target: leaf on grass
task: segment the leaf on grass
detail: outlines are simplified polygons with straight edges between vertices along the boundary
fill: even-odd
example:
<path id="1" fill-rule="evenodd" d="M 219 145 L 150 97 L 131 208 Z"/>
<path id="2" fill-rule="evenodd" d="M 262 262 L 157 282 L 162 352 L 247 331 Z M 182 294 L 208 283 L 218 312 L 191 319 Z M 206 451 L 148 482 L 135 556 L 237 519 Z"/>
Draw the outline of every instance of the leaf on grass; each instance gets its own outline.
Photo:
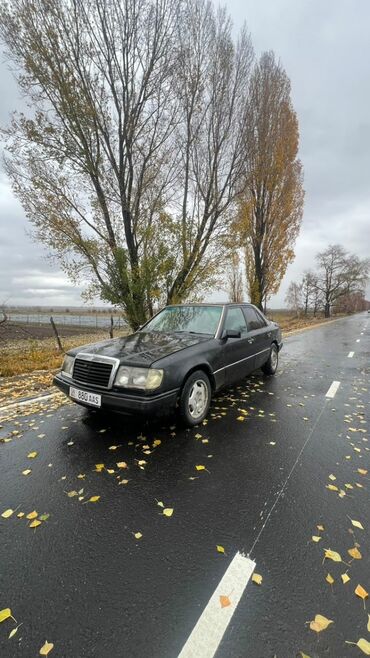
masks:
<path id="1" fill-rule="evenodd" d="M 163 515 L 168 516 L 166 517 L 171 517 L 173 513 L 173 508 L 164 508 L 163 511 Z"/>
<path id="2" fill-rule="evenodd" d="M 361 523 L 358 521 L 351 519 L 350 519 L 353 526 L 362 530 L 364 530 L 364 529 Z"/>
<path id="3" fill-rule="evenodd" d="M 219 545 L 217 545 L 216 548 L 219 553 L 225 554 L 225 550 L 223 546 Z"/>
<path id="4" fill-rule="evenodd" d="M 349 555 L 354 559 L 362 559 L 362 555 L 356 546 L 353 548 L 348 550 Z"/>
<path id="5" fill-rule="evenodd" d="M 9 508 L 10 509 L 5 510 L 1 515 L 2 517 L 6 519 L 10 517 L 14 512 L 14 510 Z"/>
<path id="6" fill-rule="evenodd" d="M 22 474 L 25 476 L 29 475 L 31 473 L 31 469 L 24 469 L 26 470 L 22 471 Z"/>
<path id="7" fill-rule="evenodd" d="M 128 467 L 126 462 L 124 461 L 120 462 L 119 462 L 116 464 L 118 468 L 122 469 L 126 469 Z"/>
<path id="8" fill-rule="evenodd" d="M 52 650 L 55 644 L 45 641 L 44 645 L 41 648 L 39 652 L 39 655 L 44 656 L 48 656 L 48 655 Z"/>
<path id="9" fill-rule="evenodd" d="M 332 577 L 330 573 L 328 573 L 326 577 L 326 581 L 330 584 L 332 585 L 335 582 L 333 577 Z"/>
<path id="10" fill-rule="evenodd" d="M 263 578 L 262 575 L 255 573 L 253 573 L 252 578 L 252 582 L 253 582 L 258 585 L 261 585 L 262 583 Z"/>
<path id="11" fill-rule="evenodd" d="M 325 559 L 330 559 L 336 562 L 341 562 L 342 560 L 342 559 L 339 553 L 331 550 L 332 549 L 325 549 Z"/>
<path id="12" fill-rule="evenodd" d="M 363 638 L 360 638 L 357 643 L 348 641 L 345 643 L 350 644 L 356 646 L 360 649 L 361 649 L 364 654 L 370 656 L 370 642 Z"/>
<path id="13" fill-rule="evenodd" d="M 85 502 L 90 502 L 94 503 L 99 501 L 100 499 L 100 495 L 96 495 L 91 497 Z"/>
<path id="14" fill-rule="evenodd" d="M 36 510 L 35 510 L 30 513 L 26 515 L 26 517 L 28 520 L 32 520 L 36 518 L 37 518 L 38 514 Z"/>
<path id="15" fill-rule="evenodd" d="M 341 574 L 341 578 L 344 585 L 345 584 L 350 581 L 350 578 L 347 573 L 343 573 L 345 574 Z"/>
<path id="16" fill-rule="evenodd" d="M 355 594 L 362 599 L 363 599 L 364 602 L 367 597 L 368 597 L 368 593 L 362 586 L 358 584 L 355 590 Z"/>
<path id="17" fill-rule="evenodd" d="M 34 459 L 38 454 L 38 452 L 37 451 L 33 451 L 28 454 L 28 458 L 30 459 Z"/>
<path id="18" fill-rule="evenodd" d="M 219 598 L 222 609 L 223 608 L 228 606 L 231 605 L 231 602 L 228 596 L 222 595 L 221 594 Z"/>
<path id="19" fill-rule="evenodd" d="M 205 466 L 203 465 L 196 465 L 195 467 L 197 471 L 200 471 L 205 470 Z"/>
<path id="20" fill-rule="evenodd" d="M 11 609 L 9 608 L 4 608 L 6 609 L 0 610 L 0 623 L 11 617 L 12 617 Z"/>
<path id="21" fill-rule="evenodd" d="M 39 526 L 40 524 L 41 526 L 41 521 L 36 519 L 32 521 L 29 526 L 31 528 L 35 528 Z"/>
<path id="22" fill-rule="evenodd" d="M 324 616 L 319 614 L 316 614 L 314 620 L 310 622 L 310 629 L 318 633 L 324 630 L 332 623 L 333 623 L 333 620 L 328 619 Z"/>
<path id="23" fill-rule="evenodd" d="M 141 539 L 143 535 L 142 534 L 141 532 L 136 532 L 135 534 L 134 532 L 135 539 L 139 540 L 140 539 Z"/>
<path id="24" fill-rule="evenodd" d="M 320 541 L 323 538 L 320 536 L 312 536 L 312 541 L 316 542 L 316 543 Z"/>

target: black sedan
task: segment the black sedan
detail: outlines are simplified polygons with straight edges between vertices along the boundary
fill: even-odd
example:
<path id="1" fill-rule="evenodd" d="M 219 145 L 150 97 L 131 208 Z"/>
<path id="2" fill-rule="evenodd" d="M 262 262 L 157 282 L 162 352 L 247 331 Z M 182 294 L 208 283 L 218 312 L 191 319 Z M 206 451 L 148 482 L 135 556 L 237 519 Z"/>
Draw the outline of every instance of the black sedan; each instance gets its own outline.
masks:
<path id="1" fill-rule="evenodd" d="M 250 304 L 190 304 L 167 306 L 135 333 L 126 337 L 109 340 L 70 350 L 65 357 L 61 372 L 54 379 L 54 383 L 74 401 L 89 408 L 99 408 L 133 414 L 139 413 L 153 416 L 177 410 L 186 425 L 193 426 L 203 421 L 207 414 L 213 393 L 240 380 L 260 367 L 266 375 L 272 375 L 276 372 L 279 352 L 282 346 L 281 330 L 277 324 L 266 319 L 260 311 Z"/>

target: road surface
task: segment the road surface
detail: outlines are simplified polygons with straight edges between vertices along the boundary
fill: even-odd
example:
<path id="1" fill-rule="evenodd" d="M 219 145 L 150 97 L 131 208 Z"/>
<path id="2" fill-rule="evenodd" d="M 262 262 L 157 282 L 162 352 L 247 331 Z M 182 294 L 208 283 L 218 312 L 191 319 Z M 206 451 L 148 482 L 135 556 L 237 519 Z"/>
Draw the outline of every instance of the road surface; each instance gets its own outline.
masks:
<path id="1" fill-rule="evenodd" d="M 370 320 L 363 313 L 286 338 L 277 376 L 265 379 L 260 372 L 215 398 L 206 424 L 191 430 L 180 430 L 172 419 L 153 424 L 95 414 L 68 403 L 56 409 L 48 398 L 38 413 L 29 414 L 25 406 L 16 419 L 0 421 L 0 448 L 0 514 L 13 509 L 11 516 L 0 517 L 1 572 L 0 577 L 0 610 L 10 607 L 17 624 L 10 617 L 0 624 L 0 654 L 1 658 L 36 657 L 46 640 L 54 645 L 49 655 L 76 658 L 236 658 L 353 657 L 364 655 L 359 647 L 345 643 L 370 638 L 367 628 L 369 602 L 354 593 L 358 585 L 370 592 L 369 528 L 369 463 Z M 331 621 L 325 629 L 312 625 L 318 613 Z M 45 520 L 31 529 L 33 512 Z M 9 633 L 22 624 L 9 640 Z"/>

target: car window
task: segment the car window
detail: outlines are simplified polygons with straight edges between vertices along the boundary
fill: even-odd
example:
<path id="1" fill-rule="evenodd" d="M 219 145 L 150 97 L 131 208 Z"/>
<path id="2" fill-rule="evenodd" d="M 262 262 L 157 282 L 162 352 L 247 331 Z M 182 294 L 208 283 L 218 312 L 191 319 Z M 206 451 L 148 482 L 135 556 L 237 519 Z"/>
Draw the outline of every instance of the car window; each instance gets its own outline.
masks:
<path id="1" fill-rule="evenodd" d="M 159 332 L 190 332 L 214 335 L 218 326 L 222 311 L 222 306 L 197 306 L 185 305 L 183 306 L 169 306 L 164 309 L 143 327 L 144 332 L 154 331 Z"/>
<path id="2" fill-rule="evenodd" d="M 224 329 L 227 330 L 233 330 L 240 331 L 242 337 L 244 335 L 247 333 L 247 327 L 245 319 L 242 310 L 238 306 L 234 308 L 230 308 L 227 310 L 227 314 Z"/>
<path id="3" fill-rule="evenodd" d="M 247 321 L 248 331 L 253 331 L 265 327 L 266 325 L 262 317 L 251 307 L 244 307 L 244 311 Z"/>

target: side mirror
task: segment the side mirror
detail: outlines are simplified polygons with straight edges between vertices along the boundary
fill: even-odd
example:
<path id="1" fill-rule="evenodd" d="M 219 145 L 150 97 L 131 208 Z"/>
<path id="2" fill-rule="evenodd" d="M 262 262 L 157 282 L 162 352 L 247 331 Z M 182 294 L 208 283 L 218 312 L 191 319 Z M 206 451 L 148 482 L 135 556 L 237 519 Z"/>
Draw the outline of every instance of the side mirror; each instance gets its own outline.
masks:
<path id="1" fill-rule="evenodd" d="M 224 331 L 224 338 L 228 339 L 229 338 L 240 338 L 241 336 L 241 332 L 238 330 L 230 329 L 228 329 Z"/>

